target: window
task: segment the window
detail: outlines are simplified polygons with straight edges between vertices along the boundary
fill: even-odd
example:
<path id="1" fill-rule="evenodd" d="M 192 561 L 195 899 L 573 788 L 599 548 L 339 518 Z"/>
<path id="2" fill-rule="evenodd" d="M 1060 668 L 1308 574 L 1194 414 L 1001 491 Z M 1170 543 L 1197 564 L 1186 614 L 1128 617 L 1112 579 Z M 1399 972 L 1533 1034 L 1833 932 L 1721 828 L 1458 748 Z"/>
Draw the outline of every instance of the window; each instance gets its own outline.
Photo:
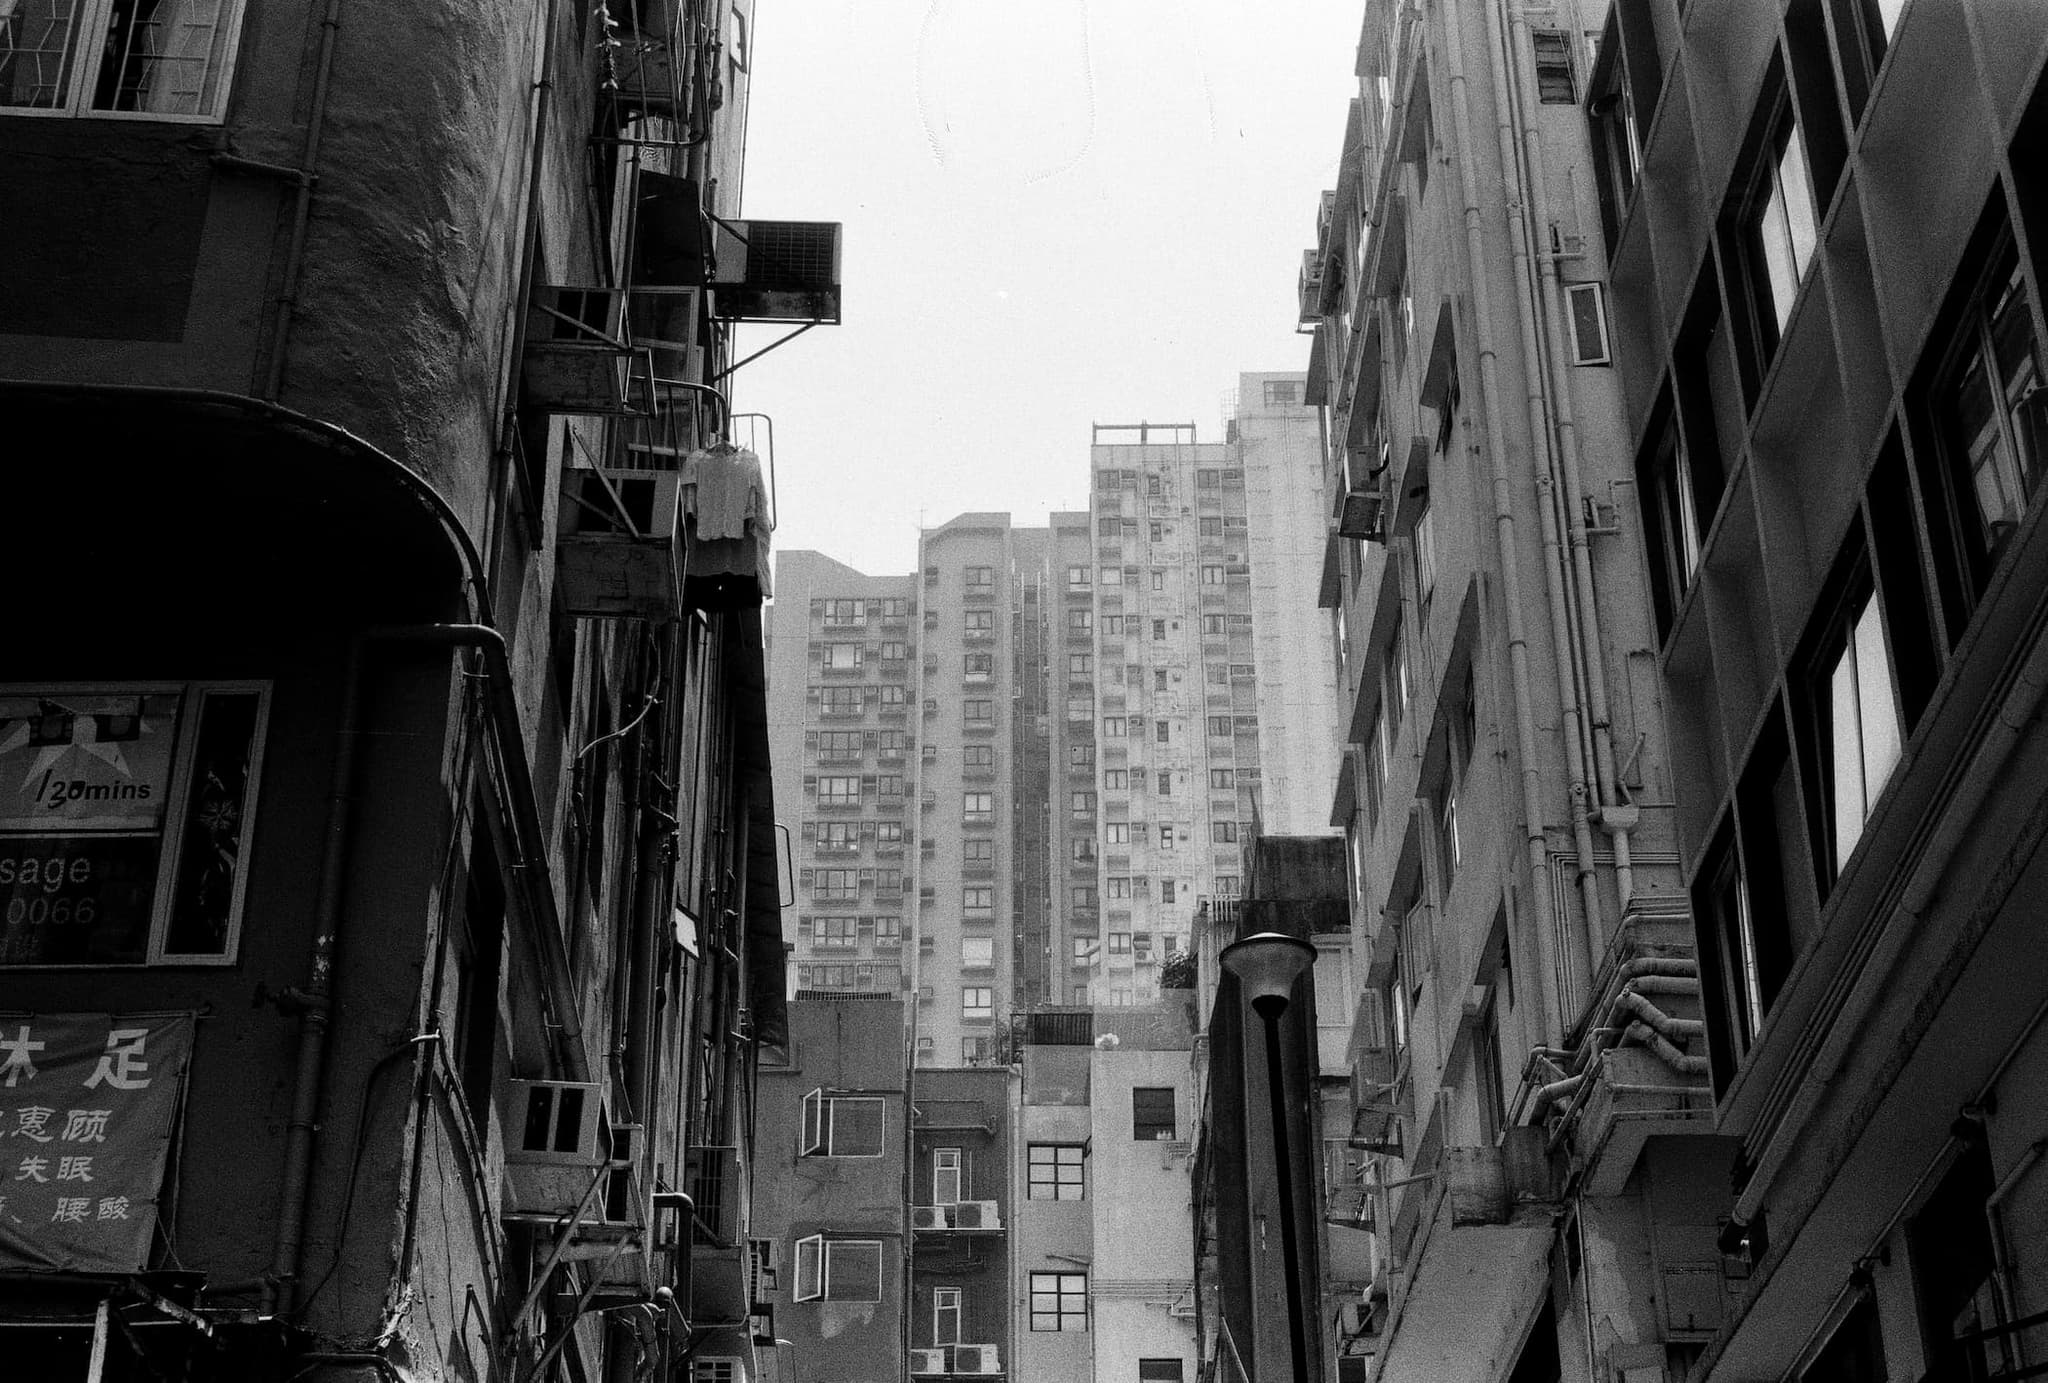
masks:
<path id="1" fill-rule="evenodd" d="M 242 866 L 259 778 L 269 692 L 265 684 L 196 683 L 12 691 L 0 693 L 0 958 L 0 965 L 119 965 L 219 963 L 235 959 L 246 876 Z"/>
<path id="2" fill-rule="evenodd" d="M 1133 1140 L 1158 1142 L 1177 1138 L 1176 1093 L 1172 1087 L 1138 1087 L 1133 1090 Z"/>
<path id="3" fill-rule="evenodd" d="M 1122 584 L 1122 571 L 1120 567 L 1110 566 L 1104 566 L 1099 569 L 1100 585 L 1107 587 L 1118 586 Z"/>
<path id="4" fill-rule="evenodd" d="M 986 837 L 966 838 L 962 841 L 963 853 L 963 862 L 970 864 L 992 864 L 994 860 L 994 839 Z"/>
<path id="5" fill-rule="evenodd" d="M 1139 1362 L 1138 1383 L 1183 1383 L 1183 1361 L 1178 1358 L 1141 1358 Z"/>
<path id="6" fill-rule="evenodd" d="M 1070 678 L 1087 678 L 1093 675 L 1093 654 L 1084 653 L 1069 653 L 1068 658 L 1068 674 Z"/>
<path id="7" fill-rule="evenodd" d="M 1410 703 L 1412 687 L 1401 622 L 1397 621 L 1390 636 L 1386 655 L 1386 684 L 1385 695 L 1388 701 L 1387 730 L 1390 737 L 1396 735 Z"/>
<path id="8" fill-rule="evenodd" d="M 1879 600 L 1860 561 L 1843 600 L 1821 635 L 1808 664 L 1807 696 L 1819 791 L 1814 795 L 1825 830 L 1816 833 L 1824 860 L 1822 890 L 1838 875 L 1854 850 L 1874 802 L 1900 757 L 1903 731 Z"/>
<path id="9" fill-rule="evenodd" d="M 1817 241 L 1817 215 L 1804 142 L 1789 106 L 1780 96 L 1742 204 L 1733 252 L 1742 277 L 1742 298 L 1750 311 L 1745 333 L 1745 364 L 1753 391 L 1790 319 L 1792 307 Z"/>
<path id="10" fill-rule="evenodd" d="M 886 620 L 906 620 L 911 612 L 908 598 L 897 598 L 886 598 L 881 601 L 881 617 Z"/>
<path id="11" fill-rule="evenodd" d="M 964 969 L 991 969 L 995 963 L 993 937 L 962 937 L 961 942 L 961 964 Z"/>
<path id="12" fill-rule="evenodd" d="M 960 1343 L 962 1290 L 956 1287 L 936 1287 L 933 1293 L 933 1328 L 932 1341 L 935 1346 L 946 1346 Z M 959 1152 L 955 1148 L 942 1151 Z"/>
<path id="13" fill-rule="evenodd" d="M 1295 380 L 1267 380 L 1262 383 L 1263 403 L 1268 408 L 1300 407 L 1302 396 L 1302 383 Z"/>
<path id="14" fill-rule="evenodd" d="M 1151 635 L 1154 641 L 1164 641 L 1166 637 L 1166 621 L 1162 619 L 1153 619 Z"/>
<path id="15" fill-rule="evenodd" d="M 850 868 L 822 868 L 814 871 L 814 896 L 823 899 L 851 899 L 858 896 L 860 870 Z"/>
<path id="16" fill-rule="evenodd" d="M 1228 715 L 1212 715 L 1207 718 L 1207 728 L 1209 736 L 1217 738 L 1230 737 L 1233 733 L 1232 717 Z"/>
<path id="17" fill-rule="evenodd" d="M 881 1298 L 883 1246 L 881 1241 L 829 1238 L 821 1234 L 798 1239 L 796 1246 L 796 1277 L 794 1299 L 800 1302 L 818 1300 L 879 1302 Z"/>
<path id="18" fill-rule="evenodd" d="M 1215 790 L 1234 790 L 1234 768 L 1212 768 L 1209 772 L 1209 786 Z"/>
<path id="19" fill-rule="evenodd" d="M 1415 519 L 1410 541 L 1415 570 L 1416 587 L 1419 602 L 1426 606 L 1433 594 L 1437 576 L 1437 559 L 1434 535 L 1433 515 L 1425 496 L 1421 511 Z"/>
<path id="20" fill-rule="evenodd" d="M 1111 876 L 1106 880 L 1107 896 L 1113 900 L 1127 899 L 1131 897 L 1131 879 L 1127 876 Z"/>
<path id="21" fill-rule="evenodd" d="M 26 6 L 7 5 L 7 62 L 0 64 L 0 110 L 79 116 L 130 114 L 161 120 L 218 121 L 224 113 L 241 19 L 239 0 L 216 0 L 211 5 L 154 0 L 123 4 L 116 0 L 85 0 L 81 3 L 33 2 Z"/>
<path id="22" fill-rule="evenodd" d="M 865 621 L 862 601 L 854 598 L 834 598 L 818 602 L 823 620 L 827 625 L 852 626 L 862 626 Z"/>
<path id="23" fill-rule="evenodd" d="M 1561 30 L 1534 30 L 1532 34 L 1539 103 L 1571 105 L 1576 104 L 1577 98 L 1572 69 L 1572 44 L 1570 31 Z"/>
<path id="24" fill-rule="evenodd" d="M 884 948 L 900 947 L 902 934 L 900 917 L 892 916 L 878 916 L 874 919 L 876 946 Z"/>
<path id="25" fill-rule="evenodd" d="M 965 632 L 972 634 L 993 632 L 994 611 L 984 609 L 973 609 L 965 611 L 963 616 Z"/>
<path id="26" fill-rule="evenodd" d="M 1220 517 L 1206 516 L 1199 519 L 1198 524 L 1198 536 L 1220 538 L 1222 534 L 1222 521 Z"/>
<path id="27" fill-rule="evenodd" d="M 993 1019 L 993 988 L 989 986 L 964 986 L 961 991 L 962 1019 L 968 1021 L 987 1021 Z"/>
<path id="28" fill-rule="evenodd" d="M 904 826 L 899 822 L 885 822 L 875 822 L 875 838 L 879 844 L 900 844 L 905 840 Z"/>
<path id="29" fill-rule="evenodd" d="M 1161 770 L 1157 773 L 1156 786 L 1157 794 L 1162 796 L 1171 795 L 1172 789 L 1172 775 L 1170 771 Z"/>
<path id="30" fill-rule="evenodd" d="M 1121 638 L 1125 633 L 1126 617 L 1119 615 L 1104 615 L 1102 622 L 1101 631 L 1106 638 Z"/>
<path id="31" fill-rule="evenodd" d="M 1072 964 L 1078 967 L 1091 967 L 1096 964 L 1100 947 L 1098 942 L 1094 938 L 1078 937 L 1072 940 L 1071 945 Z"/>
<path id="32" fill-rule="evenodd" d="M 1087 1331 L 1088 1274 L 1075 1272 L 1030 1272 L 1029 1277 L 1029 1315 L 1031 1331 Z"/>
<path id="33" fill-rule="evenodd" d="M 1462 864 L 1462 840 L 1458 816 L 1458 801 L 1455 781 L 1447 781 L 1443 789 L 1437 812 L 1437 824 L 1440 896 L 1449 895 L 1456 871 Z"/>
<path id="34" fill-rule="evenodd" d="M 1088 588 L 1091 584 L 1091 575 L 1088 566 L 1076 565 L 1066 567 L 1066 583 L 1069 589 L 1079 589 Z"/>
<path id="35" fill-rule="evenodd" d="M 858 670 L 863 664 L 863 646 L 855 643 L 829 643 L 823 646 L 823 665 L 827 670 L 847 671 Z"/>
<path id="36" fill-rule="evenodd" d="M 1907 0 L 1830 0 L 1835 33 L 1842 52 L 1842 68 L 1852 119 L 1859 118 L 1872 80 L 1883 60 L 1891 38 Z"/>
<path id="37" fill-rule="evenodd" d="M 902 710 L 907 704 L 907 691 L 904 686 L 895 684 L 884 684 L 879 689 L 879 703 L 884 710 Z"/>
<path id="38" fill-rule="evenodd" d="M 963 794 L 963 820 L 969 823 L 987 823 L 993 821 L 993 794 L 985 792 L 969 792 Z"/>
<path id="39" fill-rule="evenodd" d="M 900 641 L 885 641 L 880 646 L 879 656 L 884 661 L 902 662 L 907 659 L 907 643 Z"/>
<path id="40" fill-rule="evenodd" d="M 1148 538 L 1151 543 L 1159 544 L 1164 542 L 1165 532 L 1163 523 L 1155 521 L 1149 524 Z"/>
<path id="41" fill-rule="evenodd" d="M 1170 743 L 1170 720 L 1161 719 L 1155 722 L 1155 741 L 1162 743 Z"/>
<path id="42" fill-rule="evenodd" d="M 1971 594 L 1982 591 L 1991 569 L 2023 515 L 2038 481 L 2043 449 L 2048 446 L 2048 409 L 2042 408 L 2039 344 L 2034 335 L 2029 290 L 2009 239 L 1990 258 L 1989 267 L 1961 307 L 1949 350 L 1934 376 L 1931 401 L 1939 448 L 1956 492 L 1954 523 L 1961 531 Z"/>
<path id="43" fill-rule="evenodd" d="M 1074 909 L 1082 911 L 1093 911 L 1098 905 L 1097 889 L 1092 885 L 1075 885 L 1070 888 L 1070 904 Z"/>
<path id="44" fill-rule="evenodd" d="M 817 758 L 821 761 L 859 760 L 863 747 L 863 731 L 853 730 L 849 731 L 825 731 L 820 733 Z"/>
<path id="45" fill-rule="evenodd" d="M 993 654 L 985 652 L 970 652 L 963 655 L 963 673 L 968 680 L 989 680 L 993 675 Z"/>
<path id="46" fill-rule="evenodd" d="M 1121 527 L 1121 521 L 1116 516 L 1104 516 L 1098 519 L 1097 528 L 1098 537 L 1106 539 L 1114 539 L 1120 537 Z"/>
<path id="47" fill-rule="evenodd" d="M 962 902 L 963 912 L 970 918 L 978 916 L 983 917 L 992 915 L 994 907 L 994 888 L 990 885 L 967 885 L 962 888 Z"/>
<path id="48" fill-rule="evenodd" d="M 1104 738 L 1126 738 L 1127 721 L 1125 716 L 1106 716 L 1102 723 L 1102 733 Z"/>
<path id="49" fill-rule="evenodd" d="M 1857 1383 L 1888 1378 L 1881 1328 L 1875 1293 L 1867 1288 L 1855 1293 L 1854 1302 L 1811 1363 L 1798 1374 L 1798 1383 Z M 1990 1376 L 1994 1370 L 1987 1369 L 1975 1376 Z M 1973 1376 L 1965 1371 L 1959 1376 Z"/>
<path id="50" fill-rule="evenodd" d="M 1094 814 L 1096 806 L 1095 792 L 1090 791 L 1075 791 L 1070 794 L 1070 814 L 1075 817 L 1088 817 Z"/>
<path id="51" fill-rule="evenodd" d="M 1239 896 L 1241 889 L 1241 881 L 1240 876 L 1233 874 L 1218 874 L 1216 878 L 1216 892 L 1219 897 L 1230 898 Z"/>
<path id="52" fill-rule="evenodd" d="M 1129 823 L 1110 822 L 1103 825 L 1104 837 L 1107 843 L 1128 845 L 1131 838 Z"/>
<path id="53" fill-rule="evenodd" d="M 1150 572 L 1150 589 L 1154 592 L 1163 592 L 1165 588 L 1165 573 L 1163 569 L 1154 567 Z"/>
<path id="54" fill-rule="evenodd" d="M 827 715 L 858 715 L 862 709 L 862 690 L 857 687 L 826 687 L 821 690 L 821 711 Z"/>
<path id="55" fill-rule="evenodd" d="M 885 1104 L 881 1097 L 828 1095 L 820 1088 L 803 1096 L 800 1156 L 881 1157 L 885 1138 Z"/>
<path id="56" fill-rule="evenodd" d="M 822 949 L 852 949 L 858 945 L 858 935 L 857 918 L 850 916 L 817 917 L 813 921 L 813 942 L 816 947 Z"/>
<path id="57" fill-rule="evenodd" d="M 1129 771 L 1124 769 L 1106 769 L 1103 773 L 1103 788 L 1107 791 L 1120 792 L 1129 790 Z"/>
<path id="58" fill-rule="evenodd" d="M 1220 484 L 1220 472 L 1214 469 L 1198 469 L 1196 477 L 1197 489 L 1211 489 L 1218 488 Z"/>
<path id="59" fill-rule="evenodd" d="M 1158 841 L 1160 850 L 1172 850 L 1175 845 L 1175 831 L 1172 824 L 1161 824 L 1158 828 Z"/>
<path id="60" fill-rule="evenodd" d="M 1668 631 L 1697 570 L 1702 550 L 1702 504 L 1689 449 L 1681 441 L 1678 422 L 1667 401 L 1662 407 L 1661 421 L 1653 422 L 1652 438 L 1638 471 L 1647 501 L 1645 508 L 1646 545 L 1651 566 L 1652 592 L 1661 628 Z M 1719 487 L 1717 474 L 1711 490 L 1717 500 Z"/>
<path id="61" fill-rule="evenodd" d="M 994 703 L 992 699 L 969 698 L 963 702 L 963 721 L 968 724 L 992 724 L 994 719 Z"/>
<path id="62" fill-rule="evenodd" d="M 1654 99 L 1655 78 L 1643 83 L 1640 91 L 1631 71 L 1633 54 L 1623 53 L 1619 30 L 1619 6 L 1612 9 L 1600 45 L 1588 105 L 1604 231 L 1610 247 L 1618 236 L 1621 220 L 1629 208 L 1642 165 L 1641 132 Z"/>
<path id="63" fill-rule="evenodd" d="M 1225 584 L 1225 573 L 1223 565 L 1203 565 L 1200 570 L 1201 582 L 1205 586 L 1220 586 Z"/>
<path id="64" fill-rule="evenodd" d="M 1132 932 L 1113 931 L 1108 933 L 1106 950 L 1110 956 L 1126 956 L 1132 953 Z"/>
<path id="65" fill-rule="evenodd" d="M 2001 1253 L 1993 1239 L 1986 1211 L 1999 1189 L 1989 1153 L 1981 1137 L 1968 1141 L 1926 1201 L 1907 1222 L 1906 1243 L 1920 1314 L 1921 1335 L 1929 1368 L 1926 1377 L 1946 1380 L 2012 1378 L 2011 1351 L 2025 1318 L 2009 1323 L 2002 1305 L 2015 1284 L 2001 1267 Z"/>
<path id="66" fill-rule="evenodd" d="M 1233 844 L 1238 840 L 1238 822 L 1225 820 L 1211 822 L 1212 844 Z"/>
<path id="67" fill-rule="evenodd" d="M 1071 857 L 1075 862 L 1084 864 L 1093 863 L 1097 857 L 1096 841 L 1091 836 L 1077 836 L 1072 838 L 1070 843 Z"/>
<path id="68" fill-rule="evenodd" d="M 876 776 L 877 793 L 883 797 L 899 797 L 903 795 L 905 783 L 904 776 L 898 773 L 883 773 Z"/>
<path id="69" fill-rule="evenodd" d="M 1084 771 L 1092 770 L 1095 763 L 1095 746 L 1091 743 L 1080 743 L 1069 746 L 1069 766 L 1071 770 Z"/>
<path id="70" fill-rule="evenodd" d="M 1066 615 L 1067 632 L 1071 635 L 1087 635 L 1093 631 L 1093 612 L 1085 609 L 1069 610 Z"/>
<path id="71" fill-rule="evenodd" d="M 861 779 L 859 775 L 825 775 L 818 778 L 818 793 L 820 806 L 844 806 L 857 805 L 861 796 Z"/>
<path id="72" fill-rule="evenodd" d="M 1710 1052 L 1718 1058 L 1715 1063 L 1715 1084 L 1723 1089 L 1756 1038 L 1781 973 L 1772 936 L 1759 930 L 1731 832 L 1724 831 L 1695 888 L 1703 929 L 1714 942 L 1713 964 L 1722 1000 L 1710 1029 Z"/>
<path id="73" fill-rule="evenodd" d="M 1032 1143 L 1027 1148 L 1027 1199 L 1078 1201 L 1085 1200 L 1085 1166 L 1084 1147 L 1079 1144 L 1050 1144 Z"/>
<path id="74" fill-rule="evenodd" d="M 995 753 L 993 745 L 977 744 L 963 746 L 962 755 L 962 767 L 971 770 L 992 770 L 995 766 Z"/>
<path id="75" fill-rule="evenodd" d="M 969 592 L 989 593 L 994 589 L 994 572 L 991 566 L 970 566 L 965 569 L 964 576 L 965 585 Z"/>

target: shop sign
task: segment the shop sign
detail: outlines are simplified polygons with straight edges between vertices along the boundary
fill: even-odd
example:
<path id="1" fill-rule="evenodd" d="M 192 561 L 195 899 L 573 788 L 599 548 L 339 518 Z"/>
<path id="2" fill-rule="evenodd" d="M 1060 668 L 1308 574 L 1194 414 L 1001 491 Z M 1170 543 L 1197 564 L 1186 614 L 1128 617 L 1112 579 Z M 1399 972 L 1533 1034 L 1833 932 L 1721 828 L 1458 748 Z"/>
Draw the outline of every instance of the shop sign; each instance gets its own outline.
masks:
<path id="1" fill-rule="evenodd" d="M 147 1266 L 170 1143 L 173 1137 L 192 1047 L 194 1018 L 190 1013 L 110 1014 L 0 1014 L 0 1272 L 20 1269 L 96 1273 L 132 1273 Z"/>

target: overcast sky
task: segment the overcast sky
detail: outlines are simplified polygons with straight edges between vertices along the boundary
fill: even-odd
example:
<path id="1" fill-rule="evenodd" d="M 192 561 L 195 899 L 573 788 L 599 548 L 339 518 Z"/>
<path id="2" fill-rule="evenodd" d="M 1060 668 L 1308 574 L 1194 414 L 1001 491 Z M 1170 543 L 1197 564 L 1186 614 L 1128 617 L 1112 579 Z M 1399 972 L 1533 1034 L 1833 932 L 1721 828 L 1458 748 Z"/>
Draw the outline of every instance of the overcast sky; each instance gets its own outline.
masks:
<path id="1" fill-rule="evenodd" d="M 1239 371 L 1305 369 L 1309 338 L 1295 334 L 1296 277 L 1323 187 L 1334 185 L 1363 0 L 1285 0 L 1267 7 L 1199 0 L 761 0 L 755 26 L 744 211 L 750 217 L 844 222 L 844 325 L 816 328 L 735 375 L 735 407 L 774 417 L 781 548 L 815 548 L 874 575 L 914 569 L 916 528 L 970 510 L 1009 510 L 1021 524 L 1086 503 L 1091 422 L 1196 421 L 1202 441 L 1215 440 Z M 782 329 L 744 328 L 740 350 L 758 349 Z"/>

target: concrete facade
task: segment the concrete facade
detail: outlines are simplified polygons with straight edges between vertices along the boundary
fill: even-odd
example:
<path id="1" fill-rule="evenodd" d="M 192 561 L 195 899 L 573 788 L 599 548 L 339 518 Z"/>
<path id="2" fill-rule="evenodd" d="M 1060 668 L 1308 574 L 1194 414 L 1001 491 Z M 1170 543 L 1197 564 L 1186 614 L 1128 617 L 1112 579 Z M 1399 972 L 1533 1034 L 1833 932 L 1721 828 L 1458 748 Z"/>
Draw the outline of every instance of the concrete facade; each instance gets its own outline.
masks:
<path id="1" fill-rule="evenodd" d="M 2043 184 L 2032 153 L 2048 123 L 2048 16 L 2027 5 L 1807 1 L 1721 7 L 1632 0 L 1553 12 L 1447 2 L 1365 7 L 1356 102 L 1302 278 L 1303 322 L 1316 328 L 1309 397 L 1327 407 L 1334 484 L 1343 495 L 1323 574 L 1353 708 L 1332 819 L 1347 827 L 1364 994 L 1352 1033 L 1347 1156 L 1322 1162 L 1326 1342 L 1338 1378 L 1707 1380 L 2027 1377 L 2042 1361 L 2042 1122 L 2023 1090 L 2043 1081 L 2042 990 L 2024 953 L 2038 865 L 2033 691 L 2043 593 L 2037 548 Z"/>
<path id="2" fill-rule="evenodd" d="M 743 1254 L 755 1043 L 779 1039 L 784 1008 L 757 578 L 710 556 L 684 463 L 718 438 L 729 328 L 704 287 L 702 212 L 737 215 L 751 5 L 636 5 L 612 33 L 588 5 L 355 4 L 9 7 L 0 70 L 9 291 L 0 295 L 0 388 L 18 461 L 0 564 L 11 590 L 57 591 L 94 613 L 11 637 L 0 673 L 0 741 L 8 758 L 0 1007 L 25 1058 L 7 1073 L 7 1109 L 51 1108 L 51 1141 L 93 1144 L 10 1174 L 0 1293 L 8 1371 L 26 1378 L 568 1378 L 688 1370 L 692 1349 L 754 1372 Z M 554 318 L 540 304 L 607 333 L 588 381 L 608 398 L 637 381 L 642 407 L 565 406 L 534 370 Z M 177 1088 L 152 1161 L 106 1082 L 134 1101 Z M 667 498 L 666 513 L 634 491 L 588 509 L 596 478 L 621 468 Z M 59 1043 L 84 1031 L 109 1060 L 71 1083 Z M 732 536 L 728 556 L 751 563 L 766 551 L 766 506 Z M 678 223 L 701 249 L 694 270 L 650 262 Z M 672 450 L 662 479 L 643 466 L 650 435 Z M 684 339 L 671 330 L 683 301 L 706 308 Z M 71 18 L 90 39 L 60 62 Z M 644 57 L 665 76 L 615 79 Z M 145 31 L 177 19 L 175 46 Z"/>

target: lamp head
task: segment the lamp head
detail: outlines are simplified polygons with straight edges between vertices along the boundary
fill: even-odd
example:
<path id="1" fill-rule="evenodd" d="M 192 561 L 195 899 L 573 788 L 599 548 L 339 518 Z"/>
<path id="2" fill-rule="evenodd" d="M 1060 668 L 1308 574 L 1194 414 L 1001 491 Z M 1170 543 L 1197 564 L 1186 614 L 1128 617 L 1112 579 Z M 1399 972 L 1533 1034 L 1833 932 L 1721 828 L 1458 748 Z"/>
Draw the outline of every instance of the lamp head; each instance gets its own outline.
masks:
<path id="1" fill-rule="evenodd" d="M 1302 939 L 1275 932 L 1263 932 L 1244 937 L 1223 950 L 1219 958 L 1222 967 L 1238 979 L 1254 1011 L 1264 1018 L 1276 1018 L 1286 1011 L 1294 983 L 1316 960 L 1315 946 Z"/>

